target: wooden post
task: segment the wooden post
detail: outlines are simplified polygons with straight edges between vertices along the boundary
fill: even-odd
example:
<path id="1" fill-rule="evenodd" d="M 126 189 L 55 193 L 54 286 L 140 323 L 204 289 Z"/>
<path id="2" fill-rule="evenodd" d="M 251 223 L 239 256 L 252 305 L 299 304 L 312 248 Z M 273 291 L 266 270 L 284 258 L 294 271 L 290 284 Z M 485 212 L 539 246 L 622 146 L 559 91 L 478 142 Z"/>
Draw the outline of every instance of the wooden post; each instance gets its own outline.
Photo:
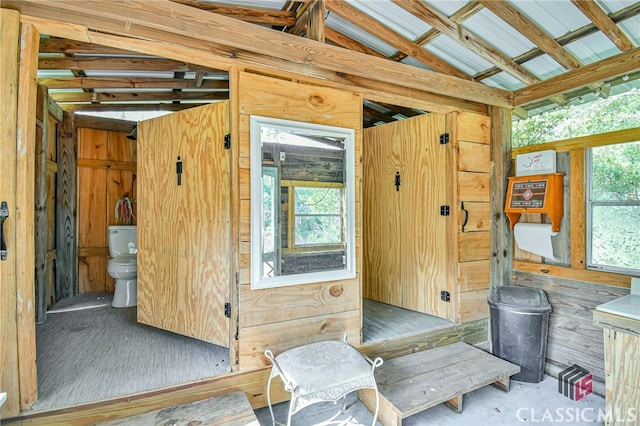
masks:
<path id="1" fill-rule="evenodd" d="M 35 296 L 34 203 L 34 178 L 37 88 L 36 77 L 38 63 L 39 33 L 32 24 L 22 23 L 21 36 L 18 96 L 16 171 L 16 247 L 16 310 L 18 325 L 18 349 L 20 388 L 20 410 L 29 409 L 37 397 L 37 388 L 35 326 L 35 313 L 34 304 Z"/>
<path id="2" fill-rule="evenodd" d="M 511 111 L 505 108 L 489 107 L 489 114 L 491 118 L 491 140 L 490 199 L 491 226 L 490 233 L 490 289 L 500 286 L 512 284 L 512 274 L 513 246 L 512 235 L 504 211 L 504 207 L 507 184 L 507 177 L 511 175 L 512 165 L 511 153 L 512 137 L 512 116 Z"/>
<path id="3" fill-rule="evenodd" d="M 309 7 L 307 31 L 307 38 L 324 43 L 325 41 L 325 0 L 314 0 Z"/>
<path id="4" fill-rule="evenodd" d="M 1 413 L 3 418 L 15 416 L 20 412 L 17 340 L 16 303 L 16 212 L 16 143 L 18 75 L 18 55 L 20 16 L 17 11 L 0 8 L 0 48 L 2 52 L 0 56 L 0 98 L 4 104 L 0 111 L 0 183 L 0 201 L 6 201 L 9 213 L 4 225 L 5 241 L 7 249 L 7 259 L 0 262 L 0 387 L 7 394 L 7 400 L 3 406 Z"/>
<path id="5" fill-rule="evenodd" d="M 73 112 L 64 112 L 57 150 L 57 159 L 58 169 L 56 191 L 56 301 L 66 297 L 70 297 L 77 293 L 76 234 L 77 154 L 77 144 L 76 131 Z"/>

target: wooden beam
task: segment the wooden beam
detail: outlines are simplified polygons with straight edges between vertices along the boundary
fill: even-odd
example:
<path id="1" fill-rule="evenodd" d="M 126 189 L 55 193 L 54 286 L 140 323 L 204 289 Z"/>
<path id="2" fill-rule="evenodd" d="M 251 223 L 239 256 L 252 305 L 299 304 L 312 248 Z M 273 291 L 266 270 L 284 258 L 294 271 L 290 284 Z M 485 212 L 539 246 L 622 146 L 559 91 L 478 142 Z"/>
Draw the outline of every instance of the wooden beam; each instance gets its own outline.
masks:
<path id="1" fill-rule="evenodd" d="M 541 81 L 537 77 L 484 40 L 467 30 L 463 27 L 434 8 L 423 2 L 419 2 L 408 0 L 391 0 L 396 4 L 433 27 L 443 34 L 456 41 L 470 50 L 522 82 L 529 84 Z"/>
<path id="2" fill-rule="evenodd" d="M 448 17 L 457 24 L 459 24 L 468 19 L 484 8 L 475 0 L 468 2 L 461 8 Z M 420 46 L 425 46 L 438 36 L 441 32 L 432 27 L 431 29 L 413 41 Z M 398 62 L 406 58 L 406 54 L 399 52 L 391 57 L 391 59 Z"/>
<path id="3" fill-rule="evenodd" d="M 36 131 L 35 148 L 35 179 L 34 192 L 35 224 L 34 228 L 35 260 L 35 320 L 39 323 L 45 323 L 47 315 L 47 284 L 48 280 L 46 267 L 48 243 L 49 239 L 47 221 L 47 188 L 48 184 L 47 174 L 49 131 L 48 92 L 45 86 L 37 86 L 37 103 L 36 118 L 38 122 L 38 131 Z"/>
<path id="4" fill-rule="evenodd" d="M 575 69 L 581 66 L 580 61 L 563 48 L 556 40 L 523 14 L 519 11 L 506 0 L 479 0 L 484 6 L 531 41 L 560 64 L 569 69 Z"/>
<path id="5" fill-rule="evenodd" d="M 119 132 L 129 133 L 137 122 L 133 121 L 101 117 L 89 115 L 77 115 L 75 118 L 75 128 L 88 128 Z"/>
<path id="6" fill-rule="evenodd" d="M 634 48 L 634 44 L 596 2 L 591 0 L 587 1 L 583 0 L 572 0 L 572 2 L 584 15 L 588 17 L 593 24 L 622 51 L 627 51 Z"/>
<path id="7" fill-rule="evenodd" d="M 335 0 L 327 0 L 326 5 L 327 9 L 365 31 L 376 36 L 386 43 L 405 53 L 434 70 L 448 75 L 457 77 L 461 79 L 471 79 L 468 75 L 458 69 L 435 55 L 431 53 L 387 27 L 378 21 L 361 12 L 356 8 L 343 1 Z"/>
<path id="8" fill-rule="evenodd" d="M 325 0 L 313 0 L 308 9 L 307 38 L 324 43 L 325 41 Z"/>
<path id="9" fill-rule="evenodd" d="M 7 202 L 8 214 L 4 224 L 5 240 L 7 251 L 7 259 L 0 262 L 0 342 L 0 386 L 7 395 L 7 400 L 0 410 L 0 415 L 4 418 L 17 415 L 20 411 L 18 357 L 18 337 L 16 307 L 16 218 L 18 211 L 16 207 L 16 180 L 17 126 L 19 59 L 20 17 L 18 12 L 0 8 L 0 31 L 2 35 L 0 39 L 0 71 L 3 75 L 0 79 L 0 97 L 3 103 L 0 113 L 0 172 L 3 179 L 0 188 L 0 201 Z"/>
<path id="10" fill-rule="evenodd" d="M 373 57 L 332 46 L 278 32 L 216 14 L 198 11 L 194 14 L 194 9 L 164 0 L 132 0 L 125 5 L 119 3 L 97 0 L 91 10 L 73 0 L 50 1 L 46 0 L 6 0 L 2 6 L 19 9 L 26 20 L 38 23 L 48 30 L 57 30 L 51 27 L 52 19 L 56 19 L 66 26 L 65 37 L 89 42 L 89 36 L 78 23 L 88 24 L 93 28 L 149 37 L 153 40 L 164 41 L 171 44 L 163 45 L 166 57 L 172 52 L 178 52 L 185 46 L 204 49 L 203 41 L 209 42 L 232 49 L 233 56 L 218 56 L 217 64 L 228 66 L 244 63 L 237 57 L 242 54 L 236 49 L 243 49 L 252 54 L 253 64 L 271 67 L 268 57 L 277 58 L 282 65 L 277 65 L 279 72 L 291 73 L 293 68 L 300 75 L 313 77 L 315 71 L 324 70 L 332 72 L 338 77 L 343 74 L 360 76 L 372 80 L 382 81 L 457 98 L 506 107 L 511 107 L 510 92 L 450 76 Z M 107 34 L 92 33 L 94 38 L 107 37 Z M 207 51 L 211 57 L 210 45 Z"/>
<path id="11" fill-rule="evenodd" d="M 516 148 L 512 149 L 512 158 L 519 154 L 535 152 L 554 149 L 557 152 L 566 152 L 580 149 L 584 149 L 615 144 L 640 141 L 640 126 L 634 128 L 626 129 L 591 135 L 567 139 L 545 143 Z"/>
<path id="12" fill-rule="evenodd" d="M 156 102 L 165 101 L 188 101 L 221 100 L 228 99 L 229 95 L 228 92 L 178 92 L 165 92 L 63 92 L 51 93 L 50 97 L 59 103 L 99 102 L 147 102 L 152 101 Z"/>
<path id="13" fill-rule="evenodd" d="M 325 27 L 325 36 L 326 40 L 331 42 L 338 46 L 354 51 L 360 52 L 369 55 L 381 58 L 387 59 L 387 57 L 381 53 L 363 44 L 340 32 L 330 27 Z"/>
<path id="14" fill-rule="evenodd" d="M 213 70 L 184 62 L 175 61 L 167 59 L 153 58 L 125 58 L 119 57 L 115 58 L 93 57 L 44 57 L 39 59 L 38 64 L 38 68 L 42 70 L 60 69 L 63 70 L 103 70 L 135 71 L 146 70 L 160 72 L 204 72 Z"/>
<path id="15" fill-rule="evenodd" d="M 321 55 L 321 62 L 327 60 L 329 68 L 335 66 L 341 69 L 352 69 L 358 74 L 331 71 L 327 69 L 248 52 L 235 51 L 228 54 L 199 50 L 203 45 L 202 40 L 146 28 L 142 32 L 139 27 L 130 27 L 130 31 L 155 41 L 128 38 L 90 31 L 81 25 L 52 20 L 48 15 L 54 15 L 58 19 L 89 22 L 93 27 L 105 26 L 102 20 L 89 15 L 81 15 L 67 11 L 63 12 L 35 6 L 31 3 L 20 2 L 19 7 L 26 13 L 21 16 L 22 21 L 33 23 L 44 33 L 128 49 L 147 54 L 164 56 L 180 60 L 185 59 L 206 66 L 228 69 L 235 64 L 258 72 L 273 74 L 323 85 L 362 92 L 369 98 L 392 96 L 403 97 L 403 105 L 426 104 L 435 101 L 432 107 L 417 106 L 423 109 L 455 109 L 478 111 L 482 104 L 496 104 L 511 107 L 510 92 L 412 67 L 326 45 L 317 46 L 315 42 L 296 39 L 296 46 L 306 43 L 314 43 L 314 49 L 328 49 L 325 55 Z M 345 62 L 338 59 L 346 52 Z M 19 6 L 13 2 L 14 8 Z M 113 28 L 118 26 L 113 22 Z"/>
<path id="16" fill-rule="evenodd" d="M 584 281 L 592 283 L 630 288 L 630 276 L 625 274 L 620 274 L 598 271 L 578 269 L 573 268 L 548 264 L 543 264 L 524 261 L 513 260 L 513 270 L 518 271 L 546 275 L 551 277 L 562 278 L 577 281 Z"/>
<path id="17" fill-rule="evenodd" d="M 591 23 L 563 35 L 555 39 L 561 46 L 565 46 L 571 43 L 597 32 L 598 28 L 592 23 Z M 626 7 L 610 15 L 610 18 L 616 23 L 632 18 L 640 14 L 640 1 Z M 545 53 L 540 48 L 536 47 L 512 59 L 519 64 L 527 62 L 541 56 Z M 496 66 L 473 75 L 474 81 L 480 81 L 490 77 L 502 71 Z"/>
<path id="18" fill-rule="evenodd" d="M 545 98 L 553 94 L 566 92 L 584 86 L 586 86 L 594 81 L 599 81 L 604 80 L 629 73 L 640 69 L 640 48 L 635 48 L 611 57 L 556 76 L 513 92 L 514 102 L 514 106 L 520 106 L 538 100 Z"/>
<path id="19" fill-rule="evenodd" d="M 179 89 L 194 88 L 228 90 L 229 85 L 228 80 L 203 79 L 199 86 L 196 80 L 165 78 L 151 78 L 119 77 L 115 78 L 103 77 L 70 77 L 68 78 L 39 78 L 38 83 L 45 86 L 50 89 L 70 89 L 74 88 L 85 89 L 100 89 L 117 88 L 121 89 L 130 88 L 164 88 L 168 89 L 177 88 Z"/>
<path id="20" fill-rule="evenodd" d="M 75 55 L 79 54 L 88 55 L 96 54 L 109 55 L 136 55 L 136 53 L 127 50 L 108 47 L 85 42 L 60 38 L 41 38 L 39 52 L 42 53 L 62 53 L 66 55 Z"/>
<path id="21" fill-rule="evenodd" d="M 18 92 L 17 147 L 16 164 L 16 206 L 15 228 L 21 242 L 15 246 L 16 266 L 16 310 L 18 326 L 18 350 L 20 386 L 20 410 L 29 410 L 37 397 L 37 385 L 34 294 L 35 280 L 34 274 L 35 264 L 34 229 L 35 154 L 36 150 L 35 141 L 37 89 L 36 80 L 39 39 L 40 35 L 33 25 L 23 24 L 21 28 L 20 65 L 20 74 Z"/>
<path id="22" fill-rule="evenodd" d="M 175 2 L 202 10 L 219 14 L 251 23 L 285 27 L 295 25 L 296 21 L 295 13 L 291 11 L 281 11 L 259 8 L 243 7 L 235 5 L 225 5 L 199 1 L 191 0 L 170 0 Z"/>
<path id="23" fill-rule="evenodd" d="M 87 112 L 110 111 L 164 111 L 173 112 L 204 105 L 206 103 L 198 103 L 172 104 L 152 103 L 148 104 L 130 103 L 118 103 L 96 104 L 63 104 L 59 107 L 64 111 L 69 112 L 79 112 L 83 111 Z"/>

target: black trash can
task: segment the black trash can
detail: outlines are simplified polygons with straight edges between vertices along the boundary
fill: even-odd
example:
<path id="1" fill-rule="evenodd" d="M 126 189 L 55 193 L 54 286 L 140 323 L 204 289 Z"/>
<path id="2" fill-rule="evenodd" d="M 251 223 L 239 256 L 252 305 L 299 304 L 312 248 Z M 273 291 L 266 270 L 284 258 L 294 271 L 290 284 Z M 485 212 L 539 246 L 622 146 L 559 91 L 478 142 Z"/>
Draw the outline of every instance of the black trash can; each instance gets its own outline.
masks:
<path id="1" fill-rule="evenodd" d="M 510 378 L 517 381 L 537 383 L 543 380 L 546 354 L 548 326 L 548 320 L 551 309 L 544 291 L 538 289 L 513 286 L 497 287 L 489 296 L 492 353 L 496 356 L 520 366 L 522 371 Z"/>

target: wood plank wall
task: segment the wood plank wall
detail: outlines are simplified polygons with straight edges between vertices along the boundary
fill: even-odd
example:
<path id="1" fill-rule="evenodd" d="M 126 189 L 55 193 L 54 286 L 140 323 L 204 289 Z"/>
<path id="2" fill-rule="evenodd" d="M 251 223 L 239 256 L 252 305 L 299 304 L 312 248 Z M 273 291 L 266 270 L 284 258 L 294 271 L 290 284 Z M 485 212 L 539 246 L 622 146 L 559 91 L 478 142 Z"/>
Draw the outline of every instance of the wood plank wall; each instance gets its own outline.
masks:
<path id="1" fill-rule="evenodd" d="M 489 314 L 487 300 L 490 283 L 490 227 L 491 222 L 490 209 L 490 157 L 491 119 L 487 116 L 470 113 L 452 113 L 447 116 L 448 128 L 454 149 L 453 153 L 457 172 L 453 177 L 456 187 L 453 193 L 458 195 L 455 201 L 457 207 L 452 208 L 457 225 L 456 234 L 458 238 L 458 252 L 452 257 L 457 260 L 457 284 L 454 290 L 456 299 L 456 322 L 463 323 L 488 318 Z M 463 229 L 466 216 L 462 208 L 468 211 L 468 220 Z"/>
<path id="2" fill-rule="evenodd" d="M 572 364 L 578 364 L 592 373 L 594 382 L 594 392 L 604 396 L 604 340 L 602 328 L 593 325 L 593 311 L 598 305 L 629 294 L 629 289 L 615 286 L 603 285 L 587 282 L 555 277 L 545 274 L 537 274 L 525 272 L 514 271 L 514 285 L 545 290 L 552 309 L 549 319 L 546 362 L 545 371 L 556 378 L 558 373 Z"/>
<path id="3" fill-rule="evenodd" d="M 78 197 L 77 216 L 78 278 L 79 293 L 102 292 L 114 292 L 114 281 L 107 272 L 107 264 L 109 257 L 107 234 L 107 226 L 116 224 L 114 212 L 117 198 L 126 196 L 136 198 L 135 172 L 136 168 L 136 143 L 126 138 L 127 132 L 84 127 L 79 123 L 77 131 L 78 149 Z"/>
<path id="4" fill-rule="evenodd" d="M 263 353 L 268 347 L 277 354 L 289 348 L 303 344 L 326 339 L 341 339 L 346 331 L 352 344 L 358 346 L 361 341 L 361 294 L 360 290 L 361 210 L 360 198 L 362 129 L 361 124 L 362 97 L 356 93 L 302 84 L 246 73 L 239 73 L 239 178 L 238 198 L 240 214 L 239 232 L 239 365 L 241 371 L 270 365 Z M 250 228 L 250 141 L 249 126 L 251 114 L 355 129 L 356 151 L 355 180 L 358 186 L 356 190 L 356 255 L 358 276 L 354 279 L 335 282 L 322 282 L 303 285 L 251 291 L 250 284 L 251 251 Z"/>
<path id="5" fill-rule="evenodd" d="M 35 278 L 36 322 L 42 322 L 46 321 L 46 310 L 56 302 L 56 207 L 57 144 L 58 124 L 62 121 L 63 115 L 62 111 L 55 103 L 49 102 L 48 89 L 39 85 L 36 114 L 36 152 L 35 175 L 35 255 L 36 261 Z"/>

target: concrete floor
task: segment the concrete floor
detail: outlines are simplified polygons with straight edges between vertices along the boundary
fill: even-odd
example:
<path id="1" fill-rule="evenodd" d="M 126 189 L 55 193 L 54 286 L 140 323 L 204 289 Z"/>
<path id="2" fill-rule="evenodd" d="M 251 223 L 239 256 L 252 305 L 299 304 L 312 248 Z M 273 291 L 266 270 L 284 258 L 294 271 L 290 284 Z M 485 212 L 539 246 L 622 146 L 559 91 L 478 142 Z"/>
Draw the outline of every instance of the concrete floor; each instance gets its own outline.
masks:
<path id="1" fill-rule="evenodd" d="M 465 396 L 461 415 L 444 406 L 440 405 L 414 415 L 404 420 L 403 425 L 408 426 L 429 425 L 476 426 L 517 425 L 529 423 L 539 425 L 595 425 L 603 424 L 604 398 L 591 394 L 579 401 L 573 401 L 559 393 L 557 389 L 557 380 L 546 375 L 541 383 L 528 383 L 511 381 L 511 388 L 508 394 L 491 386 L 484 387 Z M 293 425 L 308 426 L 321 423 L 339 410 L 340 406 L 332 403 L 321 403 L 306 408 L 293 416 Z M 371 425 L 372 415 L 357 398 L 354 392 L 347 399 L 347 410 L 337 418 L 338 422 L 330 424 L 359 425 Z M 274 412 L 277 421 L 285 423 L 287 418 L 288 402 L 275 405 Z M 263 408 L 255 411 L 261 425 L 271 425 L 271 419 L 268 408 Z"/>

